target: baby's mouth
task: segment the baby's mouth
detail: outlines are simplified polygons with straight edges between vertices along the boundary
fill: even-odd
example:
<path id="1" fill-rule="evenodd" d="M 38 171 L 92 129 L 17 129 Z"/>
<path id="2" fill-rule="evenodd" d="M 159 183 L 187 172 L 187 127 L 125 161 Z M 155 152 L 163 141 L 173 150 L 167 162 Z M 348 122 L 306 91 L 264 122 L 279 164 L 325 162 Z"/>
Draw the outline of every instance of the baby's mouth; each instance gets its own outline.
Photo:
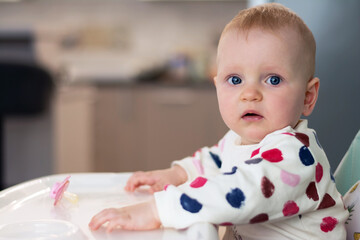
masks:
<path id="1" fill-rule="evenodd" d="M 246 112 L 248 113 L 244 113 L 242 117 L 242 119 L 249 121 L 255 121 L 260 120 L 264 117 L 259 114 L 255 112 Z"/>
<path id="2" fill-rule="evenodd" d="M 249 117 L 254 116 L 260 116 L 258 114 L 254 113 L 248 113 L 243 116 L 247 117 L 245 116 L 251 116 Z"/>

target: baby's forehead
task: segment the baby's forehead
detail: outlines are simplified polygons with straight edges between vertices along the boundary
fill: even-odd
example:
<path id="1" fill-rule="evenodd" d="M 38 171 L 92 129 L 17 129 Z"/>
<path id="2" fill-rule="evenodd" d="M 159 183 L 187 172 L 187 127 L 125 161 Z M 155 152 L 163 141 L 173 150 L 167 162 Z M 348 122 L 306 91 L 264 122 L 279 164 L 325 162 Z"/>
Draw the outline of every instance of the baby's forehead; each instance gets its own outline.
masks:
<path id="1" fill-rule="evenodd" d="M 248 36 L 255 34 L 259 37 L 261 37 L 261 35 L 271 35 L 279 39 L 279 41 L 286 41 L 290 40 L 295 41 L 299 44 L 301 44 L 302 38 L 301 34 L 293 28 L 286 26 L 283 27 L 274 29 L 272 29 L 259 27 L 255 27 L 247 29 L 242 29 L 236 28 L 232 29 L 228 29 L 228 31 L 224 32 L 221 37 L 220 42 L 221 44 L 221 39 L 230 35 L 230 37 L 245 38 L 246 40 L 250 37 Z"/>
<path id="2" fill-rule="evenodd" d="M 302 72 L 305 72 L 311 76 L 312 66 L 311 55 L 303 41 L 300 34 L 293 29 L 284 27 L 280 29 L 272 29 L 252 28 L 245 31 L 236 29 L 230 30 L 223 34 L 220 40 L 218 50 L 217 61 L 218 67 L 227 65 L 231 64 L 227 58 L 231 56 L 236 57 L 240 57 L 242 53 L 253 54 L 258 54 L 260 50 L 255 50 L 255 52 L 248 52 L 250 51 L 254 51 L 254 48 L 249 49 L 247 43 L 255 43 L 251 46 L 256 46 L 257 49 L 272 49 L 275 55 L 274 57 L 275 62 L 278 56 L 284 59 L 288 59 L 296 69 Z M 286 51 L 281 50 L 281 56 L 275 54 L 280 53 L 275 50 L 280 48 Z M 259 42 L 259 39 L 265 40 Z"/>
<path id="3" fill-rule="evenodd" d="M 248 51 L 247 46 L 248 43 L 257 42 L 256 48 L 276 48 L 280 46 L 283 48 L 287 48 L 291 54 L 295 54 L 300 56 L 308 52 L 303 48 L 307 48 L 306 47 L 300 35 L 295 31 L 290 28 L 272 29 L 253 28 L 248 30 L 236 29 L 230 30 L 223 34 L 219 42 L 218 51 L 218 58 L 224 50 L 227 51 L 229 50 L 229 46 L 239 46 Z M 263 39 L 265 41 L 258 42 L 259 39 Z"/>

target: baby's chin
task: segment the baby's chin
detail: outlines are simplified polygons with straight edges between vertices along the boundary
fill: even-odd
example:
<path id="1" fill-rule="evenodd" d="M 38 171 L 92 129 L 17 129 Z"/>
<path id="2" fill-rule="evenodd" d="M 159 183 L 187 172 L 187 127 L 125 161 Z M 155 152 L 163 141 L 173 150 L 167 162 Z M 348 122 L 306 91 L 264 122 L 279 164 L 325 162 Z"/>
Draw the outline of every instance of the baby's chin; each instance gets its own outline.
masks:
<path id="1" fill-rule="evenodd" d="M 251 131 L 240 131 L 236 133 L 241 137 L 241 145 L 252 145 L 260 143 L 265 137 L 273 131 L 258 131 L 255 130 Z"/>
<path id="2" fill-rule="evenodd" d="M 263 135 L 247 136 L 241 136 L 240 134 L 241 138 L 241 145 L 252 145 L 260 143 L 262 140 L 267 134 L 261 134 Z"/>

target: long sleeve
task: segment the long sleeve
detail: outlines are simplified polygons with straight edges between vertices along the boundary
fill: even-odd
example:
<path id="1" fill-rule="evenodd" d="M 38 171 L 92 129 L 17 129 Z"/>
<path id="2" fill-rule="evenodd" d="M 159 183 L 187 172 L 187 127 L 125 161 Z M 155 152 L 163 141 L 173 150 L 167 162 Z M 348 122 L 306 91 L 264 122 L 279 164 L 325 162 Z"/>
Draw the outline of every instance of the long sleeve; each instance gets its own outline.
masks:
<path id="1" fill-rule="evenodd" d="M 268 135 L 249 153 L 247 159 L 243 159 L 243 152 L 239 155 L 235 146 L 231 149 L 224 149 L 220 157 L 228 162 L 232 166 L 230 171 L 210 176 L 205 175 L 197 177 L 191 182 L 178 187 L 170 186 L 164 191 L 156 193 L 155 197 L 161 222 L 166 227 L 185 228 L 196 222 L 208 222 L 216 224 L 235 225 L 244 224 L 277 221 L 309 212 L 328 208 L 341 203 L 330 173 L 330 168 L 325 155 L 317 140 L 315 133 L 310 131 L 305 134 L 296 132 L 289 128 L 285 131 L 280 130 Z"/>
<path id="2" fill-rule="evenodd" d="M 175 161 L 171 164 L 173 165 L 175 164 L 180 166 L 186 171 L 189 181 L 194 180 L 197 176 L 201 175 L 212 176 L 219 174 L 222 166 L 222 161 L 220 155 L 223 150 L 225 142 L 227 139 L 235 137 L 235 133 L 229 131 L 217 144 L 211 147 L 204 147 L 196 151 L 192 156 L 185 158 L 181 160 Z"/>

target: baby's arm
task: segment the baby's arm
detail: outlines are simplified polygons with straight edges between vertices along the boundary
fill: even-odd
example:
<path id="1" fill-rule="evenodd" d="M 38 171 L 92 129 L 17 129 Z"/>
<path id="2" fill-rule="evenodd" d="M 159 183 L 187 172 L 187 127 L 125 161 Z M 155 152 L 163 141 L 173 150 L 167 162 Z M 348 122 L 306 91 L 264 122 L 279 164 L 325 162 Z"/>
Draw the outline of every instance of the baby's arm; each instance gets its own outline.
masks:
<path id="1" fill-rule="evenodd" d="M 122 208 L 116 209 L 114 208 L 106 209 L 94 216 L 89 224 L 90 230 L 97 230 L 102 224 L 108 223 L 106 230 L 110 232 L 116 228 L 119 228 L 131 230 L 148 230 L 155 229 L 159 228 L 161 224 L 159 218 L 156 207 L 154 197 L 149 201 L 138 204 Z"/>
<path id="2" fill-rule="evenodd" d="M 176 161 L 171 168 L 167 169 L 145 172 L 136 172 L 129 178 L 125 187 L 125 190 L 133 192 L 137 188 L 143 185 L 149 185 L 152 192 L 163 190 L 165 186 L 169 184 L 176 186 L 181 185 L 195 176 L 202 175 L 199 171 L 199 166 L 206 173 L 211 175 L 219 171 L 221 166 L 221 161 L 218 155 L 220 153 L 222 140 L 219 143 L 220 147 L 216 145 L 210 148 L 206 147 L 198 151 L 191 157 L 186 158 L 180 161 Z M 97 230 L 103 224 L 108 223 L 107 230 L 109 232 L 118 227 L 123 229 L 134 230 L 147 230 L 159 228 L 161 224 L 160 221 L 154 198 L 149 201 L 118 209 L 113 208 L 105 209 L 93 217 L 89 224 L 90 229 Z"/>
<path id="3" fill-rule="evenodd" d="M 165 185 L 170 184 L 176 186 L 183 184 L 187 181 L 187 175 L 184 169 L 178 165 L 175 165 L 170 168 L 161 170 L 150 171 L 146 172 L 139 171 L 134 173 L 128 180 L 126 184 L 125 189 L 127 191 L 133 192 L 137 188 L 143 185 L 150 185 L 150 192 L 155 192 L 160 191 L 164 189 Z"/>
<path id="4" fill-rule="evenodd" d="M 196 151 L 192 157 L 188 157 L 178 161 L 173 162 L 172 167 L 167 169 L 144 172 L 143 171 L 135 172 L 126 183 L 125 190 L 132 192 L 139 187 L 143 185 L 149 185 L 151 193 L 163 190 L 166 185 L 171 184 L 169 185 L 179 186 L 187 181 L 191 181 L 200 175 L 214 175 L 219 173 L 221 165 L 221 159 L 218 157 L 222 149 L 225 137 L 220 140 L 218 144 L 210 148 L 205 147 Z"/>
<path id="5" fill-rule="evenodd" d="M 201 166 L 205 166 L 204 168 L 206 172 L 213 172 L 219 169 L 221 165 L 217 156 L 217 146 L 210 148 L 204 148 L 196 152 L 193 157 L 186 158 L 182 161 L 177 161 L 178 164 L 174 164 L 171 168 L 160 170 L 145 172 L 136 172 L 129 178 L 124 190 L 133 191 L 137 188 L 143 185 L 149 185 L 152 192 L 162 191 L 167 184 L 175 186 L 181 185 L 187 181 L 189 175 L 190 177 L 196 173 L 199 165 L 193 165 L 193 159 L 199 159 L 197 155 L 203 155 L 211 159 L 209 164 L 205 162 L 210 160 L 205 158 L 202 161 Z M 121 208 L 111 208 L 101 211 L 92 218 L 89 224 L 90 230 L 98 230 L 103 224 L 107 223 L 107 232 L 110 232 L 116 228 L 120 228 L 130 230 L 147 230 L 159 228 L 161 225 L 154 197 L 149 201 L 134 205 Z M 186 172 L 182 166 L 183 163 L 184 167 L 195 168 Z M 216 161 L 212 158 L 216 158 Z"/>

